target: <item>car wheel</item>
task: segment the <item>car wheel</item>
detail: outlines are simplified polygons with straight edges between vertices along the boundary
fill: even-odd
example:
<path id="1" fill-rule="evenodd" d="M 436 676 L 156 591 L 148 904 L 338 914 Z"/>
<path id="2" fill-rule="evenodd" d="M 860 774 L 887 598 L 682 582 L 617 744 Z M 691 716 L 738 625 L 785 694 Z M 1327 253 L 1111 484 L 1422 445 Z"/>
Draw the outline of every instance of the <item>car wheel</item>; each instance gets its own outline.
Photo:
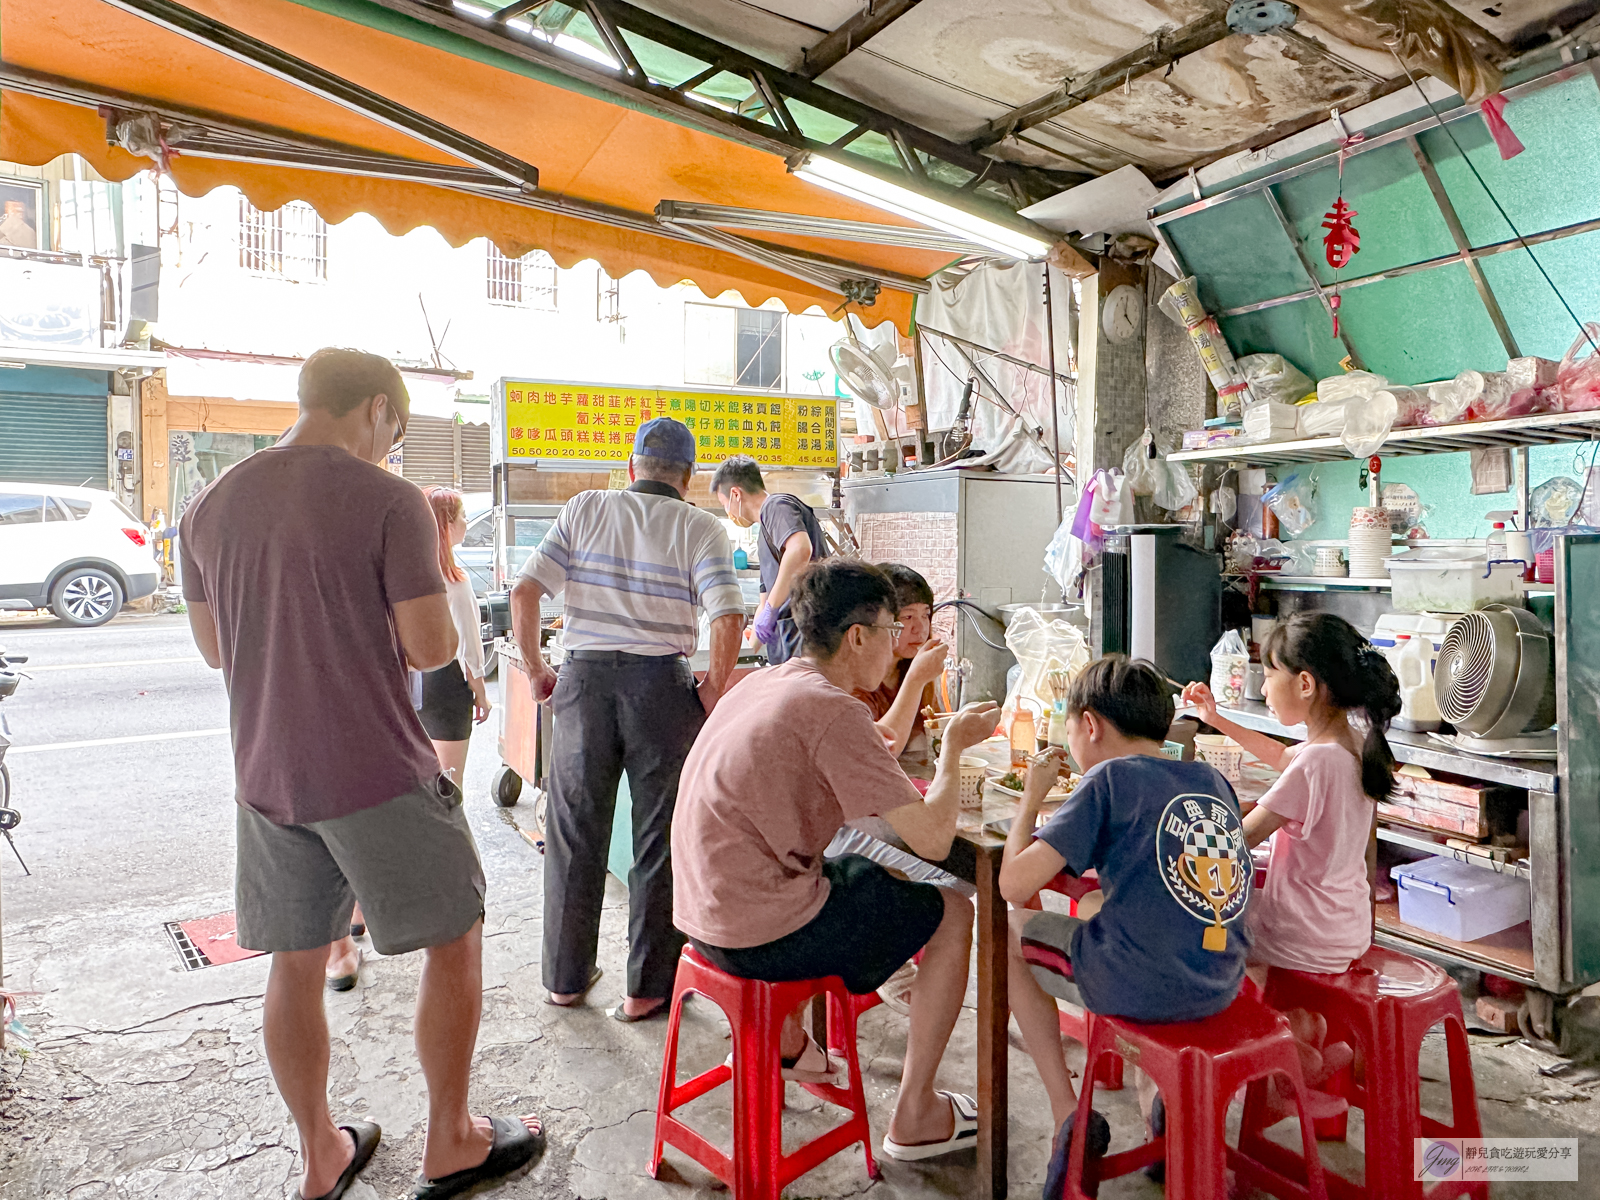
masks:
<path id="1" fill-rule="evenodd" d="M 100 570 L 89 568 L 77 568 L 68 572 L 57 581 L 51 591 L 50 606 L 55 615 L 66 624 L 81 627 L 91 627 L 105 624 L 118 614 L 124 599 L 122 587 L 114 577 Z"/>
<path id="2" fill-rule="evenodd" d="M 498 654 L 495 649 L 493 639 L 483 643 L 483 659 L 484 665 L 483 678 L 488 679 L 494 678 L 499 667 Z"/>
<path id="3" fill-rule="evenodd" d="M 513 807 L 518 803 L 523 784 L 522 778 L 508 766 L 502 766 L 495 776 L 492 788 L 492 796 L 497 805 L 504 808 Z"/>

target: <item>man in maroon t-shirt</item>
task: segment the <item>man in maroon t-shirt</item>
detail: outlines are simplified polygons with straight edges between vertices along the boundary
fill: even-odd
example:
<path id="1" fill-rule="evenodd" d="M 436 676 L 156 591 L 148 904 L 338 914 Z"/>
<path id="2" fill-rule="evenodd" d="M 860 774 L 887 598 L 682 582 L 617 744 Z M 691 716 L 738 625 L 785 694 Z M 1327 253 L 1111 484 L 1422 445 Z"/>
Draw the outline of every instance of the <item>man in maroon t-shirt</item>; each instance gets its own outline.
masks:
<path id="1" fill-rule="evenodd" d="M 438 564 L 438 534 L 429 508 L 417 487 L 379 466 L 402 437 L 410 402 L 397 369 L 377 355 L 330 348 L 310 356 L 299 375 L 299 418 L 278 443 L 229 469 L 191 502 L 180 524 L 183 587 L 194 637 L 208 665 L 222 668 L 228 690 L 236 771 L 237 939 L 241 946 L 273 953 L 263 1018 L 267 1058 L 300 1135 L 303 1160 L 300 1196 L 338 1200 L 371 1157 L 380 1133 L 370 1121 L 333 1122 L 326 1098 L 330 1043 L 321 1000 L 328 946 L 345 933 L 358 898 L 375 947 L 386 955 L 426 950 L 414 1035 L 430 1098 L 419 1197 L 450 1197 L 510 1173 L 541 1151 L 545 1140 L 536 1119 L 471 1117 L 465 1098 L 482 1003 L 481 932 L 485 881 L 456 785 L 444 777 L 408 696 L 407 666 L 429 671 L 451 660 L 457 641 Z"/>

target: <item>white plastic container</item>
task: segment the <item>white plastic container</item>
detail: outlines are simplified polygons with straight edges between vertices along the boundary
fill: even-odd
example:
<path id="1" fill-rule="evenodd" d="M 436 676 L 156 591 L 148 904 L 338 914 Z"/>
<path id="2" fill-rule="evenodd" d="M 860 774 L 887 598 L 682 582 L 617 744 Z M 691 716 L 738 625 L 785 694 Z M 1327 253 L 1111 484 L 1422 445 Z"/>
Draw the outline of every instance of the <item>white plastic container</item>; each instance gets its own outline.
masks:
<path id="1" fill-rule="evenodd" d="M 1426 636 L 1398 633 L 1395 647 L 1386 654 L 1400 684 L 1401 712 L 1392 721 L 1392 727 L 1406 731 L 1432 732 L 1439 729 L 1442 721 L 1434 690 L 1434 651 Z"/>
<path id="2" fill-rule="evenodd" d="M 1480 548 L 1454 546 L 1449 547 L 1420 547 L 1389 557 L 1384 564 L 1390 575 L 1393 587 L 1393 607 L 1399 612 L 1464 612 L 1480 609 L 1492 603 L 1519 603 L 1521 572 L 1515 562 L 1487 568 L 1486 553 Z"/>
<path id="3" fill-rule="evenodd" d="M 1462 942 L 1474 941 L 1530 920 L 1531 912 L 1530 882 L 1517 875 L 1505 874 L 1443 856 L 1435 856 L 1389 871 L 1398 889 L 1399 914 L 1401 922 Z"/>

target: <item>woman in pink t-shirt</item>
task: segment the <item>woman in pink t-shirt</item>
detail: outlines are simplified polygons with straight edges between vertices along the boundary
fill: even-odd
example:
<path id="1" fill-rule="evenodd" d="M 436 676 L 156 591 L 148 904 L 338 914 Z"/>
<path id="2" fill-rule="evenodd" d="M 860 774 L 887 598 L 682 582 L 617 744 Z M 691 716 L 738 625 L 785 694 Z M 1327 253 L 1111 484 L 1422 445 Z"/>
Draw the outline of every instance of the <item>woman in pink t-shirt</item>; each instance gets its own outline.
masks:
<path id="1" fill-rule="evenodd" d="M 1383 730 L 1400 708 L 1398 682 L 1386 659 L 1348 622 L 1327 612 L 1301 612 L 1275 629 L 1262 647 L 1266 703 L 1281 725 L 1306 725 L 1306 741 L 1291 748 L 1218 715 L 1209 687 L 1192 683 L 1183 693 L 1204 721 L 1236 740 L 1250 754 L 1283 774 L 1242 822 L 1248 846 L 1272 839 L 1265 886 L 1252 898 L 1247 921 L 1252 942 L 1249 973 L 1260 987 L 1270 966 L 1322 973 L 1343 973 L 1371 947 L 1372 921 L 1369 849 L 1373 844 L 1374 801 L 1386 799 L 1393 790 L 1394 759 Z M 1302 1041 L 1320 1048 L 1325 1024 L 1312 1019 L 1293 1022 Z"/>

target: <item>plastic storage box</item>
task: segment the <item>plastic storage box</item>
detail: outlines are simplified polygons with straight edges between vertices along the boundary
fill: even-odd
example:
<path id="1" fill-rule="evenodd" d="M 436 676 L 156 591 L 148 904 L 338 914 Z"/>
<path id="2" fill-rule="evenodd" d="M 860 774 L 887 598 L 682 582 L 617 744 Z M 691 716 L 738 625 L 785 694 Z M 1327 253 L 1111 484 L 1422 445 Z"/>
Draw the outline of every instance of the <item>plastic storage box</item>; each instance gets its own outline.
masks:
<path id="1" fill-rule="evenodd" d="M 1530 920 L 1531 912 L 1530 883 L 1519 875 L 1501 873 L 1438 855 L 1408 865 L 1392 867 L 1390 873 L 1398 889 L 1399 914 L 1401 922 L 1462 942 L 1474 941 Z"/>
<path id="2" fill-rule="evenodd" d="M 1397 612 L 1465 612 L 1483 608 L 1492 603 L 1520 604 L 1522 567 L 1515 562 L 1489 567 L 1484 551 L 1463 547 L 1418 547 L 1384 560 L 1392 581 L 1393 607 Z"/>

